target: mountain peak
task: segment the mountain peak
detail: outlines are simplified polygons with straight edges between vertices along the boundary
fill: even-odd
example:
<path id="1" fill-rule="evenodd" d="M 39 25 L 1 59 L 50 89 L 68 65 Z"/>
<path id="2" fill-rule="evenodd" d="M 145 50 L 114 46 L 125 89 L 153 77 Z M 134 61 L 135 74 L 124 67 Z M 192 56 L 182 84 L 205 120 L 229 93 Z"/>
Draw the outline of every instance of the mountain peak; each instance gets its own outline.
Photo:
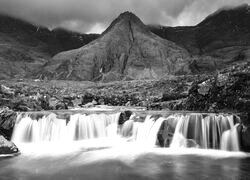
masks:
<path id="1" fill-rule="evenodd" d="M 126 11 L 122 13 L 113 21 L 112 22 L 108 28 L 102 33 L 105 34 L 115 27 L 118 24 L 122 24 L 131 25 L 131 24 L 135 25 L 135 24 L 143 28 L 143 29 L 147 28 L 140 19 L 140 18 L 135 15 L 134 13 L 127 11 Z"/>
<path id="2" fill-rule="evenodd" d="M 137 18 L 135 19 L 139 18 L 133 13 L 129 11 L 126 11 L 122 13 L 118 16 L 118 18 L 123 19 L 132 19 Z"/>

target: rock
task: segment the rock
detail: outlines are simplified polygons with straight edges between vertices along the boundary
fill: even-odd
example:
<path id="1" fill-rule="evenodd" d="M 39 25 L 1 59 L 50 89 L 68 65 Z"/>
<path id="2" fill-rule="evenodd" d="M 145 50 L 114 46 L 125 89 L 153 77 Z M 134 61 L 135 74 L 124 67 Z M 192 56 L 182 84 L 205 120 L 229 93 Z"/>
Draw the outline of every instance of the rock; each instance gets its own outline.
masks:
<path id="1" fill-rule="evenodd" d="M 49 99 L 49 106 L 52 108 L 50 109 L 56 110 L 56 105 L 60 103 L 60 100 L 54 97 L 53 97 Z"/>
<path id="2" fill-rule="evenodd" d="M 7 108 L 4 108 L 0 110 L 0 133 L 1 131 L 3 135 L 4 134 L 9 140 L 11 138 L 13 129 L 16 121 L 17 113 Z"/>
<path id="3" fill-rule="evenodd" d="M 88 103 L 94 102 L 92 101 L 96 99 L 95 98 L 94 95 L 89 93 L 85 93 L 83 97 L 82 95 L 82 99 L 81 104 L 84 105 Z"/>
<path id="4" fill-rule="evenodd" d="M 177 122 L 175 118 L 169 118 L 163 122 L 157 135 L 158 142 L 161 147 L 169 147 L 172 141 L 173 135 L 174 135 L 175 129 Z"/>
<path id="5" fill-rule="evenodd" d="M 13 142 L 11 142 L 4 138 L 4 136 L 0 135 L 0 155 L 11 155 L 18 154 L 19 152 L 18 148 L 16 146 Z"/>
<path id="6" fill-rule="evenodd" d="M 211 85 L 209 81 L 205 81 L 207 82 L 204 82 L 198 85 L 199 86 L 198 93 L 204 96 L 207 95 L 211 87 Z"/>
<path id="7" fill-rule="evenodd" d="M 50 110 L 51 109 L 50 106 L 50 96 L 47 94 L 43 94 L 39 96 L 38 97 L 37 99 L 40 104 L 42 109 L 45 110 Z"/>
<path id="8" fill-rule="evenodd" d="M 55 105 L 55 109 L 58 110 L 63 110 L 68 109 L 68 107 L 64 102 L 60 101 Z"/>
<path id="9" fill-rule="evenodd" d="M 10 88 L 3 85 L 0 85 L 0 93 L 2 93 L 6 95 L 11 96 L 11 97 L 15 95 L 13 94 L 15 94 L 13 89 Z"/>
<path id="10" fill-rule="evenodd" d="M 98 105 L 105 105 L 105 101 L 104 98 L 100 98 L 98 101 Z"/>
<path id="11" fill-rule="evenodd" d="M 226 74 L 220 74 L 217 76 L 217 80 L 216 85 L 219 87 L 225 86 L 229 79 L 229 76 Z"/>
<path id="12" fill-rule="evenodd" d="M 122 131 L 121 132 L 123 137 L 130 137 L 132 135 L 133 131 L 133 127 L 134 121 L 132 120 L 128 120 L 124 122 L 122 126 Z"/>
<path id="13" fill-rule="evenodd" d="M 249 153 L 250 149 L 250 127 L 243 127 L 242 130 L 240 138 L 241 136 L 241 144 L 242 148 L 244 151 L 248 151 Z"/>
<path id="14" fill-rule="evenodd" d="M 98 104 L 94 99 L 93 101 L 88 103 L 83 106 L 83 107 L 88 108 L 93 107 Z"/>
<path id="15" fill-rule="evenodd" d="M 132 112 L 130 111 L 125 111 L 121 113 L 119 119 L 118 124 L 120 125 L 124 124 L 128 119 L 129 121 L 131 114 L 132 116 Z"/>
<path id="16" fill-rule="evenodd" d="M 185 143 L 187 148 L 199 148 L 199 145 L 194 141 L 196 140 L 191 139 L 187 139 Z"/>
<path id="17" fill-rule="evenodd" d="M 227 111 L 231 111 L 246 112 L 250 111 L 250 85 L 249 87 L 250 81 L 250 73 L 248 72 L 246 73 L 238 72 L 236 73 L 232 73 L 228 75 L 228 73 L 224 74 L 220 74 L 213 77 L 208 77 L 208 79 L 202 83 L 193 83 L 189 91 L 189 95 L 183 105 L 184 108 L 188 110 L 212 111 L 215 112 L 220 110 Z"/>

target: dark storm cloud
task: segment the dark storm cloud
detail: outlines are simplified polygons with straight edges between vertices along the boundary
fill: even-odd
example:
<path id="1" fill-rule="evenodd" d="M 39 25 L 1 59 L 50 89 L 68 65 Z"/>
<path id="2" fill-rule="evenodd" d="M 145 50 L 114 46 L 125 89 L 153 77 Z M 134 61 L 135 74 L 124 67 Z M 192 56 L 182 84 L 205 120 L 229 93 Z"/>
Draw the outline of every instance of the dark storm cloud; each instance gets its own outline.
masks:
<path id="1" fill-rule="evenodd" d="M 250 0 L 0 0 L 0 12 L 19 17 L 37 24 L 41 24 L 52 28 L 60 26 L 71 30 L 83 32 L 100 31 L 107 27 L 112 20 L 122 12 L 128 10 L 133 12 L 141 18 L 145 23 L 152 24 L 173 25 L 171 26 L 180 25 L 193 25 L 199 22 L 209 14 L 221 7 L 226 6 L 234 6 L 243 3 L 250 3 Z"/>

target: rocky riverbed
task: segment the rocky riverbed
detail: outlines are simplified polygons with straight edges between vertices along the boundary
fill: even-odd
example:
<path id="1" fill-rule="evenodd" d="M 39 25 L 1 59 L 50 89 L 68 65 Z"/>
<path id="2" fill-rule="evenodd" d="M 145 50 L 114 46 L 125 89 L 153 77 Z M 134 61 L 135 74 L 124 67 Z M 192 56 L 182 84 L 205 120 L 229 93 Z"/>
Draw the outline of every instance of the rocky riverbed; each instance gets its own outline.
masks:
<path id="1" fill-rule="evenodd" d="M 249 139 L 250 115 L 250 63 L 243 63 L 224 69 L 213 74 L 187 75 L 179 76 L 169 76 L 156 80 L 121 81 L 109 83 L 87 82 L 65 81 L 44 81 L 40 80 L 16 79 L 9 81 L 0 81 L 0 105 L 1 109 L 0 114 L 0 132 L 3 142 L 0 147 L 6 150 L 6 142 L 10 148 L 10 152 L 16 152 L 14 144 L 8 144 L 7 140 L 10 139 L 15 122 L 16 116 L 16 112 L 21 111 L 32 111 L 59 110 L 70 109 L 80 107 L 91 107 L 97 105 L 145 107 L 148 110 L 177 110 L 202 112 L 229 112 L 237 114 L 241 119 L 241 125 L 238 130 L 244 142 L 244 147 L 248 152 L 250 145 Z M 125 120 L 129 119 L 124 117 Z"/>
<path id="2" fill-rule="evenodd" d="M 167 76 L 157 80 L 120 81 L 109 83 L 104 83 L 80 81 L 52 81 L 30 80 L 22 80 L 0 81 L 0 107 L 7 107 L 16 111 L 30 111 L 68 109 L 78 107 L 96 105 L 125 106 L 136 106 L 145 107 L 150 110 L 181 110 L 204 111 L 215 112 L 219 111 L 248 112 L 250 103 L 250 63 L 243 63 L 217 72 L 213 74 L 187 75 L 179 76 Z"/>

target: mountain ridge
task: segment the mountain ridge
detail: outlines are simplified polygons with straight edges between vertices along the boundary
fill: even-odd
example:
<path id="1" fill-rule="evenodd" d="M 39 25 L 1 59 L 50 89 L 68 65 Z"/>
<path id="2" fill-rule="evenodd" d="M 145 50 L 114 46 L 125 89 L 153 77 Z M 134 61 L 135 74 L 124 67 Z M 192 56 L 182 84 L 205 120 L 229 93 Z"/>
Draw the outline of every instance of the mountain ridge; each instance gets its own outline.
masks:
<path id="1" fill-rule="evenodd" d="M 210 71 L 218 69 L 223 68 L 233 63 L 237 63 L 247 61 L 249 61 L 250 57 L 250 26 L 248 22 L 250 21 L 250 6 L 245 4 L 235 7 L 221 9 L 206 18 L 195 26 L 179 27 L 150 26 L 149 27 L 151 31 L 163 38 L 170 40 L 174 42 L 180 46 L 188 50 L 191 55 L 197 57 L 195 61 L 193 61 L 193 65 L 197 66 L 193 72 L 199 72 Z M 213 63 L 209 63 L 210 60 Z"/>
<path id="2" fill-rule="evenodd" d="M 77 48 L 91 41 L 97 37 L 96 35 L 86 35 L 72 32 L 60 29 L 49 30 L 48 28 L 31 24 L 18 18 L 14 18 L 7 15 L 2 14 L 0 17 L 0 63 L 2 68 L 0 70 L 0 79 L 21 78 L 32 78 L 34 74 L 38 72 L 42 67 L 48 63 L 52 56 L 62 51 Z"/>
<path id="3" fill-rule="evenodd" d="M 143 79 L 159 78 L 165 75 L 172 74 L 208 73 L 240 63 L 250 60 L 250 18 L 250 5 L 244 4 L 239 6 L 220 9 L 209 16 L 195 26 L 174 27 L 154 26 L 146 25 L 134 14 L 128 11 L 119 15 L 101 35 L 92 34 L 88 35 L 76 33 L 58 28 L 51 30 L 47 28 L 5 15 L 0 15 L 0 63 L 2 67 L 0 71 L 0 79 L 21 78 L 35 78 L 77 80 L 106 81 L 120 80 Z M 64 59 L 73 53 L 79 54 L 74 58 L 78 59 L 86 53 L 88 57 L 83 59 L 93 58 L 88 61 L 87 66 L 83 68 L 87 75 L 83 75 L 75 60 L 69 59 L 60 63 L 59 56 L 64 55 L 60 59 Z M 83 48 L 84 53 L 77 53 L 78 48 Z M 63 51 L 73 50 L 68 54 Z M 153 59 L 157 59 L 154 66 Z M 102 39 L 98 46 L 99 39 Z M 109 35 L 110 31 L 114 34 Z M 94 47 L 91 51 L 88 49 Z M 87 44 L 87 48 L 83 45 Z M 104 51 L 105 47 L 109 47 Z M 103 53 L 95 53 L 99 51 Z"/>

